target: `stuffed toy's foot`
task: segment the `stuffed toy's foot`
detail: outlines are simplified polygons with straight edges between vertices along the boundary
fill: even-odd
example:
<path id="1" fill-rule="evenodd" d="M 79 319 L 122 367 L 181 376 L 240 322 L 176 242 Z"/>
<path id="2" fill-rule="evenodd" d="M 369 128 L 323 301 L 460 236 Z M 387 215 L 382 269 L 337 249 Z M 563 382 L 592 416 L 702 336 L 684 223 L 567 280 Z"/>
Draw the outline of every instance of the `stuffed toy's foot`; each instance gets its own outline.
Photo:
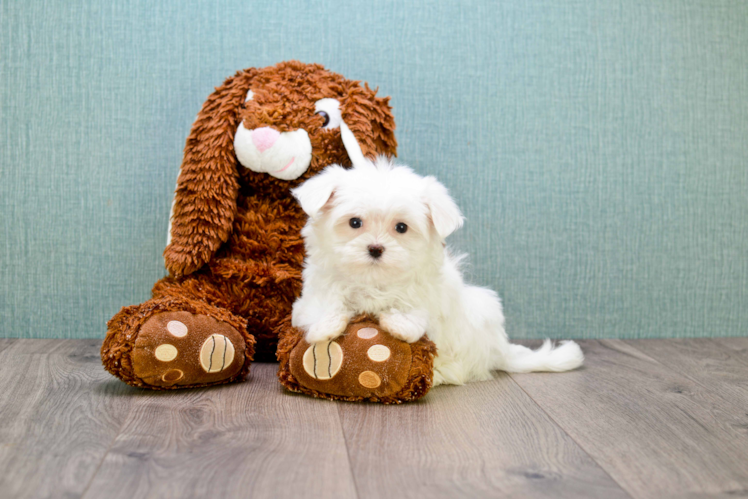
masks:
<path id="1" fill-rule="evenodd" d="M 352 401 L 368 401 L 386 403 L 401 403 L 418 399 L 426 394 L 433 384 L 433 359 L 436 353 L 436 345 L 425 337 L 411 344 L 395 339 L 371 317 L 361 316 L 352 320 L 343 335 L 331 341 L 308 344 L 303 337 L 303 332 L 290 326 L 290 319 L 281 330 L 277 355 L 279 362 L 279 380 L 288 389 L 322 398 Z"/>
<path id="2" fill-rule="evenodd" d="M 159 313 L 150 318 L 142 327 L 131 354 L 134 374 L 150 386 L 169 387 L 177 385 L 209 384 L 229 379 L 240 371 L 244 363 L 244 343 L 240 334 L 232 327 L 204 315 L 195 315 L 183 311 Z M 239 346 L 238 354 L 235 346 Z"/>
<path id="3" fill-rule="evenodd" d="M 214 312 L 222 321 L 210 315 L 197 313 L 193 306 L 179 311 L 167 310 L 171 304 L 162 304 L 157 298 L 140 305 L 122 309 L 109 323 L 109 331 L 102 347 L 102 361 L 108 371 L 130 385 L 153 389 L 170 389 L 207 386 L 243 380 L 248 372 L 254 350 L 254 340 L 241 325 L 241 320 L 228 312 L 205 305 L 198 307 L 204 313 Z"/>

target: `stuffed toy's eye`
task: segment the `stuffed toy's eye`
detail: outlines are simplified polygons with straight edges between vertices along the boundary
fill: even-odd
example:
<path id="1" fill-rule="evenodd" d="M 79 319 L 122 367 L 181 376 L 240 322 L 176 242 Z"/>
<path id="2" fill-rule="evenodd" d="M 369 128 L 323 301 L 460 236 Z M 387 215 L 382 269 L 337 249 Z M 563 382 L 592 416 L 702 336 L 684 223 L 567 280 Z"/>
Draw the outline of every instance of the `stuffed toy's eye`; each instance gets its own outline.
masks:
<path id="1" fill-rule="evenodd" d="M 324 111 L 319 111 L 315 113 L 323 118 L 323 121 L 322 128 L 324 128 L 328 125 L 330 121 L 330 117 L 328 113 Z"/>
<path id="2" fill-rule="evenodd" d="M 319 100 L 315 104 L 315 113 L 323 117 L 324 121 L 322 128 L 329 129 L 338 128 L 342 121 L 342 117 L 340 108 L 340 104 L 336 99 L 328 98 Z"/>
<path id="3" fill-rule="evenodd" d="M 357 229 L 362 227 L 362 220 L 359 218 L 354 217 L 349 220 L 349 224 L 351 228 Z"/>
<path id="4" fill-rule="evenodd" d="M 398 233 L 403 233 L 407 232 L 408 226 L 404 223 L 401 222 L 396 224 L 395 228 Z"/>

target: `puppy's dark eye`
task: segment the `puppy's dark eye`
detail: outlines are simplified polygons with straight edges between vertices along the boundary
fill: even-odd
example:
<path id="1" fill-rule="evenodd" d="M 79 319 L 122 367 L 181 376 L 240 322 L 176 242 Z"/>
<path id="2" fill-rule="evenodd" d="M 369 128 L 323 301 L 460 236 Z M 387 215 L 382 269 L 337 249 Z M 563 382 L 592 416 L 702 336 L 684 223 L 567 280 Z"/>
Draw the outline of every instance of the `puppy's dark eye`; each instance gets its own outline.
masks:
<path id="1" fill-rule="evenodd" d="M 406 233 L 408 229 L 408 226 L 404 223 L 401 222 L 396 224 L 395 228 L 398 233 Z"/>
<path id="2" fill-rule="evenodd" d="M 324 127 L 328 125 L 330 121 L 330 118 L 327 112 L 323 111 L 317 111 L 319 112 L 315 113 L 323 118 L 323 122 L 322 127 Z"/>
<path id="3" fill-rule="evenodd" d="M 354 218 L 356 217 L 349 219 L 349 224 L 351 228 L 357 229 L 362 227 L 362 220 L 359 218 Z"/>

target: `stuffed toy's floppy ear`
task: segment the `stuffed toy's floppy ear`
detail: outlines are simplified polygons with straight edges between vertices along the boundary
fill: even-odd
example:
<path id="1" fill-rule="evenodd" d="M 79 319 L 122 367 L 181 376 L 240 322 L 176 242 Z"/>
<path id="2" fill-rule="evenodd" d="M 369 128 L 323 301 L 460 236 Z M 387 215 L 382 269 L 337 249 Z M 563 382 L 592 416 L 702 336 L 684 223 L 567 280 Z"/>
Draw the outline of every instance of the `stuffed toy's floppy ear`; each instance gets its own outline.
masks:
<path id="1" fill-rule="evenodd" d="M 238 192 L 238 179 L 237 162 L 233 147 L 234 135 L 238 125 L 238 111 L 245 99 L 256 70 L 252 69 L 240 72 L 228 79 L 209 96 L 198 115 L 187 140 L 176 191 L 171 222 L 171 240 L 164 252 L 166 267 L 173 276 L 187 275 L 197 270 L 209 261 L 216 251 L 229 237 L 236 212 L 236 203 Z"/>
<path id="2" fill-rule="evenodd" d="M 332 165 L 327 167 L 319 174 L 308 180 L 298 187 L 291 190 L 293 196 L 297 199 L 303 210 L 310 218 L 314 218 L 331 198 L 337 185 L 337 181 L 340 174 L 346 172 L 340 165 Z"/>
<path id="3" fill-rule="evenodd" d="M 359 82 L 350 82 L 347 96 L 341 101 L 341 112 L 343 120 L 356 139 L 364 156 L 373 161 L 376 156 L 383 155 L 390 157 L 396 156 L 397 142 L 394 135 L 395 123 L 388 97 L 382 98 L 376 97 L 376 90 L 369 89 L 368 84 L 361 86 Z"/>
<path id="4" fill-rule="evenodd" d="M 432 176 L 424 178 L 428 184 L 425 194 L 425 202 L 428 208 L 431 219 L 438 234 L 442 240 L 448 236 L 463 225 L 464 218 L 459 208 L 449 194 L 447 188 L 439 182 Z"/>

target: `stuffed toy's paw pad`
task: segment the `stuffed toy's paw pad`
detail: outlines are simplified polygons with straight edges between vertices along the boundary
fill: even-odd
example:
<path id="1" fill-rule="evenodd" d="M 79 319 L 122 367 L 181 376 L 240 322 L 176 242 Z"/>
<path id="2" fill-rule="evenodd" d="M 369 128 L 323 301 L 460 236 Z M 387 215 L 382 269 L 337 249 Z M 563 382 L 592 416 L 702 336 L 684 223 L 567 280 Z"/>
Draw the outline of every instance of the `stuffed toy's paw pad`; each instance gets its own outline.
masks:
<path id="1" fill-rule="evenodd" d="M 342 335 L 330 341 L 308 343 L 297 329 L 286 330 L 279 353 L 280 368 L 279 375 L 282 383 L 289 389 L 331 399 L 362 400 L 396 403 L 417 399 L 425 394 L 431 386 L 433 358 L 435 351 L 433 344 L 427 338 L 412 345 L 397 339 L 369 317 L 349 324 Z"/>
<path id="2" fill-rule="evenodd" d="M 332 341 L 312 343 L 306 350 L 303 355 L 302 361 L 305 372 L 311 377 L 317 380 L 330 380 L 337 374 L 342 366 L 343 358 L 343 352 L 339 343 Z"/>
<path id="3" fill-rule="evenodd" d="M 132 351 L 132 362 L 135 375 L 148 384 L 159 387 L 168 387 L 184 385 L 207 384 L 227 379 L 235 375 L 241 370 L 244 363 L 245 342 L 241 334 L 229 325 L 207 316 L 181 311 L 156 314 L 143 325 Z"/>
<path id="4" fill-rule="evenodd" d="M 326 341 L 309 344 L 304 339 L 291 355 L 291 370 L 303 385 L 319 391 L 341 396 L 353 396 L 365 398 L 376 396 L 385 396 L 395 393 L 404 385 L 409 373 L 411 361 L 411 352 L 409 344 L 397 340 L 373 323 L 351 325 L 344 333 L 332 341 Z"/>

